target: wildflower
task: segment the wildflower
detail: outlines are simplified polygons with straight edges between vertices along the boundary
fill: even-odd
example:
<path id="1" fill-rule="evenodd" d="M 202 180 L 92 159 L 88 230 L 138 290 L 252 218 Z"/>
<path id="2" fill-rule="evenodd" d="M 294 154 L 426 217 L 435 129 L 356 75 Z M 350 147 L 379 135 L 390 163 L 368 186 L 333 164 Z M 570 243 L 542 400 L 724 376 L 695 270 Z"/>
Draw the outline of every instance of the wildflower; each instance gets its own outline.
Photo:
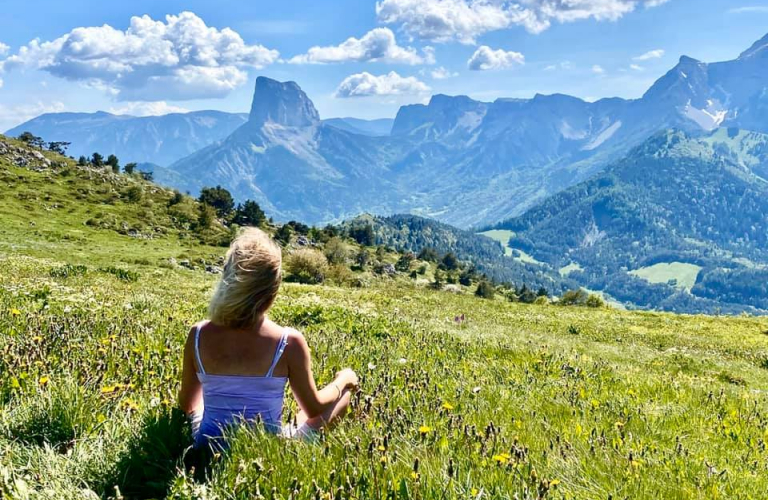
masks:
<path id="1" fill-rule="evenodd" d="M 48 376 L 43 376 L 39 378 L 39 383 L 41 386 L 45 386 L 49 381 L 50 380 Z"/>
<path id="2" fill-rule="evenodd" d="M 451 404 L 447 402 L 446 402 L 442 404 L 442 409 L 449 411 L 453 410 L 454 408 L 455 407 Z"/>
<path id="3" fill-rule="evenodd" d="M 19 309 L 13 308 L 10 312 L 12 316 L 18 316 L 22 313 L 21 312 Z"/>
<path id="4" fill-rule="evenodd" d="M 421 425 L 418 430 L 421 435 L 425 435 L 432 431 L 432 428 L 428 426 L 424 425 Z"/>
<path id="5" fill-rule="evenodd" d="M 403 364 L 407 363 L 407 359 L 405 358 L 401 358 L 398 360 L 399 364 Z"/>
<path id="6" fill-rule="evenodd" d="M 492 456 L 492 460 L 498 463 L 499 464 L 506 464 L 511 457 L 509 454 L 505 453 L 500 453 L 502 454 L 497 454 Z"/>
<path id="7" fill-rule="evenodd" d="M 549 483 L 550 487 L 553 486 L 558 486 L 556 485 L 560 484 L 560 480 L 556 479 L 554 479 Z"/>
<path id="8" fill-rule="evenodd" d="M 379 445 L 377 449 L 379 450 L 377 451 L 386 451 L 386 447 L 382 445 Z"/>
<path id="9" fill-rule="evenodd" d="M 137 403 L 131 399 L 126 399 L 123 403 L 123 407 L 129 411 L 136 411 L 140 408 L 139 407 L 138 403 Z"/>
<path id="10" fill-rule="evenodd" d="M 369 363 L 368 365 L 368 369 L 370 370 L 374 370 L 376 367 L 376 365 L 372 363 Z"/>
<path id="11" fill-rule="evenodd" d="M 118 385 L 112 385 L 110 386 L 105 386 L 101 388 L 101 393 L 104 394 L 109 394 L 113 393 L 118 389 Z"/>
<path id="12" fill-rule="evenodd" d="M 472 393 L 475 394 L 479 393 L 481 389 L 479 386 L 477 386 L 472 389 Z"/>
<path id="13" fill-rule="evenodd" d="M 382 455 L 379 460 L 381 464 L 386 464 L 387 460 L 387 459 L 386 455 Z"/>
<path id="14" fill-rule="evenodd" d="M 414 480 L 418 480 L 420 478 L 420 474 L 417 472 L 411 472 L 411 478 Z"/>
<path id="15" fill-rule="evenodd" d="M 34 336 L 32 340 L 37 343 L 43 342 L 41 341 L 44 339 L 40 336 Z"/>
<path id="16" fill-rule="evenodd" d="M 477 497 L 479 493 L 479 489 L 478 491 L 477 488 L 472 487 L 470 491 L 470 495 L 473 497 Z"/>

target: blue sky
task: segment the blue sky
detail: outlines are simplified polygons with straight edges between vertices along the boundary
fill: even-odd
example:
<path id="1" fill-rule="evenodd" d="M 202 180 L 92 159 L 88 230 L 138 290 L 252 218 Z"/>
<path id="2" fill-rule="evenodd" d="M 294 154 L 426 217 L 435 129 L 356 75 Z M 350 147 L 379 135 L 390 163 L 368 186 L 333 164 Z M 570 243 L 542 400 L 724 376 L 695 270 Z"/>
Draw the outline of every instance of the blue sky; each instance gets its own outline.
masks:
<path id="1" fill-rule="evenodd" d="M 499 97 L 530 97 L 537 93 L 566 93 L 587 99 L 614 96 L 639 97 L 655 79 L 672 67 L 682 53 L 707 62 L 732 59 L 768 32 L 768 0 L 348 0 L 284 0 L 280 2 L 216 0 L 106 2 L 91 0 L 5 2 L 0 26 L 0 131 L 45 111 L 106 111 L 136 114 L 156 114 L 176 110 L 218 109 L 228 111 L 248 111 L 255 77 L 259 75 L 296 82 L 311 96 L 322 116 L 394 117 L 400 105 L 426 101 L 433 93 L 462 94 L 489 101 Z"/>

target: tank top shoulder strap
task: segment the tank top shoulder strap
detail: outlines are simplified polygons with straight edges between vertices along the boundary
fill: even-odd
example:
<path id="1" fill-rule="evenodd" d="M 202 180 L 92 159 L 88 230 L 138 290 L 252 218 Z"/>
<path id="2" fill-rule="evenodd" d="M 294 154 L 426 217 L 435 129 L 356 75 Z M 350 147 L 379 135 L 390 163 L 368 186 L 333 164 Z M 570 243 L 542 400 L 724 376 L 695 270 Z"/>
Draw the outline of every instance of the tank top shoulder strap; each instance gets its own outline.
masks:
<path id="1" fill-rule="evenodd" d="M 196 325 L 195 332 L 194 347 L 195 351 L 195 355 L 198 367 L 199 373 L 205 374 L 205 372 L 200 355 L 199 350 L 199 340 L 202 327 L 208 322 L 206 321 L 201 321 Z"/>
<path id="2" fill-rule="evenodd" d="M 288 331 L 286 330 L 282 335 L 280 340 L 278 344 L 274 355 L 273 360 L 269 369 L 265 376 L 266 377 L 273 377 L 273 372 L 283 353 L 287 344 L 288 338 Z"/>

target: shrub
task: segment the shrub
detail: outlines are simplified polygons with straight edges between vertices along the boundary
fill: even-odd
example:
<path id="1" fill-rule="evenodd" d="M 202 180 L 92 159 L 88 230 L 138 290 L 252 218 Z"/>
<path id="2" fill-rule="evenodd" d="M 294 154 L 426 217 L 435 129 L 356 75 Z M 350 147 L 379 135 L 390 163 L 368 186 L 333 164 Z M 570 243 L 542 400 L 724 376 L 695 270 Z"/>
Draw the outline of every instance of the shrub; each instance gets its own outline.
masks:
<path id="1" fill-rule="evenodd" d="M 325 246 L 324 253 L 329 263 L 335 265 L 345 264 L 347 260 L 348 252 L 347 248 L 340 238 L 334 237 L 327 242 Z"/>
<path id="2" fill-rule="evenodd" d="M 104 268 L 100 268 L 99 271 L 104 273 L 113 275 L 118 279 L 122 281 L 131 282 L 136 282 L 139 278 L 139 274 L 133 271 L 123 269 L 110 266 Z"/>
<path id="3" fill-rule="evenodd" d="M 459 268 L 459 262 L 456 256 L 451 252 L 447 252 L 441 260 L 441 265 L 444 269 L 449 270 L 455 270 Z"/>
<path id="4" fill-rule="evenodd" d="M 534 302 L 535 305 L 547 305 L 549 302 L 548 298 L 545 296 L 538 296 Z"/>
<path id="5" fill-rule="evenodd" d="M 274 236 L 274 239 L 281 244 L 285 246 L 289 244 L 291 237 L 293 233 L 293 229 L 287 224 L 285 224 L 279 227 Z"/>
<path id="6" fill-rule="evenodd" d="M 329 266 L 326 276 L 327 280 L 332 283 L 338 285 L 349 285 L 353 283 L 355 279 L 354 273 L 346 266 L 342 264 L 337 264 Z"/>
<path id="7" fill-rule="evenodd" d="M 87 271 L 87 267 L 83 265 L 78 265 L 66 264 L 56 268 L 52 268 L 49 272 L 50 276 L 54 278 L 67 278 L 73 276 L 81 276 L 85 275 Z"/>
<path id="8" fill-rule="evenodd" d="M 210 228 L 213 223 L 215 217 L 215 213 L 214 209 L 205 203 L 201 203 L 198 208 L 197 229 L 203 229 Z"/>
<path id="9" fill-rule="evenodd" d="M 586 307 L 597 308 L 605 307 L 605 303 L 602 298 L 598 295 L 594 294 L 590 294 L 585 303 Z"/>
<path id="10" fill-rule="evenodd" d="M 136 203 L 140 202 L 143 197 L 143 191 L 140 186 L 135 185 L 130 187 L 125 191 L 124 195 L 128 200 L 128 201 L 132 203 Z"/>
<path id="11" fill-rule="evenodd" d="M 301 283 L 312 284 L 317 284 L 322 283 L 325 279 L 329 269 L 326 257 L 320 251 L 309 249 L 299 249 L 291 254 L 287 260 L 286 265 L 286 269 L 291 275 L 292 279 Z"/>
<path id="12" fill-rule="evenodd" d="M 588 298 L 588 294 L 582 289 L 577 290 L 570 290 L 565 292 L 561 298 L 559 302 L 560 305 L 568 306 L 573 305 L 584 305 Z"/>
<path id="13" fill-rule="evenodd" d="M 418 259 L 421 260 L 431 262 L 438 262 L 439 257 L 435 249 L 428 247 L 424 247 L 418 255 Z"/>
<path id="14" fill-rule="evenodd" d="M 480 281 L 474 294 L 478 297 L 489 299 L 493 299 L 495 295 L 495 289 L 492 284 L 487 281 Z"/>
<path id="15" fill-rule="evenodd" d="M 171 207 L 180 204 L 184 199 L 182 194 L 177 190 L 175 190 L 171 198 L 168 203 L 168 206 Z"/>
<path id="16" fill-rule="evenodd" d="M 415 259 L 415 255 L 410 252 L 406 252 L 400 257 L 395 265 L 396 270 L 402 272 L 409 272 L 411 264 Z"/>
<path id="17" fill-rule="evenodd" d="M 369 251 L 365 248 L 361 248 L 355 257 L 355 262 L 358 267 L 362 270 L 369 264 L 371 259 L 371 255 Z"/>

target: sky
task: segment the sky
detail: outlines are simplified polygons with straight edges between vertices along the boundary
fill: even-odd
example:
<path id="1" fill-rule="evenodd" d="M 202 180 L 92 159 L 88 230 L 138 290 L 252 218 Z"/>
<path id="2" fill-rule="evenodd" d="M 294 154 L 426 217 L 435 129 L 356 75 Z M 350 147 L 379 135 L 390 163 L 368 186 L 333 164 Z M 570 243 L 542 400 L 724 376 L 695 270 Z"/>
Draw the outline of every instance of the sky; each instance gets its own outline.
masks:
<path id="1" fill-rule="evenodd" d="M 733 59 L 768 32 L 768 0 L 292 0 L 272 1 L 212 0 L 106 2 L 102 0 L 29 0 L 25 2 L 4 2 L 0 25 L 0 130 L 5 130 L 42 113 L 69 111 L 145 115 L 208 109 L 236 112 L 249 111 L 256 76 L 296 81 L 313 100 L 322 118 L 350 116 L 369 119 L 395 116 L 400 105 L 427 102 L 432 94 L 465 95 L 488 102 L 500 97 L 530 98 L 536 94 L 567 93 L 590 101 L 604 97 L 638 98 L 684 54 L 706 62 Z"/>

